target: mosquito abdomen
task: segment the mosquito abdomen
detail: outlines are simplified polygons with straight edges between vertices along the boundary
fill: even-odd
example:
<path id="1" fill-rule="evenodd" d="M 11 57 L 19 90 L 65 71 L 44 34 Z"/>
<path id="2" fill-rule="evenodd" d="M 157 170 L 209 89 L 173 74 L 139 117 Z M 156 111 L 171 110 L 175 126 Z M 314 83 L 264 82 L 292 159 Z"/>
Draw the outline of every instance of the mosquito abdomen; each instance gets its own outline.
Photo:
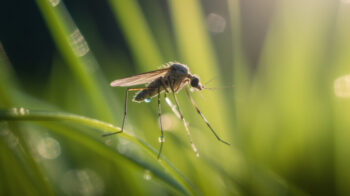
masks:
<path id="1" fill-rule="evenodd" d="M 147 87 L 147 88 L 138 92 L 133 99 L 133 101 L 137 102 L 141 102 L 145 100 L 146 99 L 151 98 L 157 95 L 164 90 L 162 83 L 160 78 L 150 83 Z"/>
<path id="2" fill-rule="evenodd" d="M 147 94 L 149 93 L 144 92 L 147 90 L 142 90 L 140 91 L 134 96 L 133 101 L 137 102 L 141 102 L 145 100 L 147 98 L 148 98 Z"/>
<path id="3" fill-rule="evenodd" d="M 144 89 L 146 90 L 142 90 L 137 93 L 133 99 L 133 101 L 137 102 L 141 102 L 145 100 L 146 99 L 151 98 L 156 95 L 158 94 L 158 89 Z"/>

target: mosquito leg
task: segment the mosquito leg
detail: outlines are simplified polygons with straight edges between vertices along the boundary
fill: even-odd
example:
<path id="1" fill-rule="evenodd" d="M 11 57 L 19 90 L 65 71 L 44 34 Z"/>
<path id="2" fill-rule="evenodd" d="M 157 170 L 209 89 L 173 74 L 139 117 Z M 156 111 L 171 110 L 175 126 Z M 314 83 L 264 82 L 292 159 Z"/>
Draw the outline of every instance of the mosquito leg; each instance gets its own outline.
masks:
<path id="1" fill-rule="evenodd" d="M 160 126 L 161 134 L 160 139 L 159 137 L 160 147 L 159 152 L 157 157 L 159 160 L 162 150 L 164 141 L 165 141 L 163 129 L 162 124 L 161 111 L 160 96 L 160 88 L 158 88 L 158 113 Z"/>
<path id="2" fill-rule="evenodd" d="M 192 104 L 195 108 L 196 110 L 205 122 L 209 128 L 215 136 L 219 141 L 225 144 L 230 145 L 229 143 L 221 139 L 216 133 L 207 120 L 204 116 L 200 111 L 198 107 L 192 98 L 187 87 L 186 89 L 185 87 L 186 93 L 188 96 Z"/>
<path id="3" fill-rule="evenodd" d="M 165 93 L 164 96 L 165 100 L 168 105 L 172 110 L 177 117 L 181 120 L 182 120 L 180 115 L 177 109 L 176 108 L 176 104 L 175 106 L 167 96 L 167 93 Z"/>
<path id="4" fill-rule="evenodd" d="M 184 118 L 178 103 L 177 98 L 174 91 L 172 84 L 170 82 L 170 87 L 172 91 L 172 93 L 174 97 L 175 102 L 179 113 L 180 119 L 183 121 L 187 135 L 190 142 L 191 146 L 197 157 L 199 157 L 199 154 L 197 149 L 194 143 L 193 142 L 188 126 L 188 125 Z M 176 109 L 174 107 L 173 111 L 176 113 Z"/>
<path id="5" fill-rule="evenodd" d="M 136 91 L 145 89 L 147 88 L 128 88 L 126 91 L 125 101 L 124 108 L 124 114 L 122 123 L 122 127 L 120 131 L 109 133 L 104 134 L 102 135 L 103 137 L 112 135 L 116 134 L 121 133 L 124 131 L 124 126 L 126 118 L 127 112 L 127 104 L 129 91 Z"/>
<path id="6" fill-rule="evenodd" d="M 160 79 L 161 83 L 161 85 L 162 85 L 166 93 L 170 93 L 169 92 L 167 88 L 167 85 L 166 85 L 164 77 L 161 77 L 161 81 Z"/>

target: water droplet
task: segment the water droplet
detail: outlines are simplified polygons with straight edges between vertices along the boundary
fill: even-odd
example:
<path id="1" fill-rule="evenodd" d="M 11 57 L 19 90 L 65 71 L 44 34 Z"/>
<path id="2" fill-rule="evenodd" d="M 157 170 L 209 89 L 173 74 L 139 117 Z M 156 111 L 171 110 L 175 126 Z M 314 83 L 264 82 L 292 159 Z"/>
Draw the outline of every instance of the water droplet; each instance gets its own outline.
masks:
<path id="1" fill-rule="evenodd" d="M 25 115 L 29 113 L 29 110 L 22 107 L 20 107 L 19 110 L 19 114 L 21 115 Z"/>
<path id="2" fill-rule="evenodd" d="M 165 137 L 164 136 L 160 136 L 158 139 L 159 143 L 161 143 L 165 142 Z"/>
<path id="3" fill-rule="evenodd" d="M 148 98 L 143 101 L 147 103 L 151 102 L 151 98 Z"/>
<path id="4" fill-rule="evenodd" d="M 150 181 L 152 177 L 151 176 L 151 172 L 149 170 L 145 170 L 144 175 L 143 174 L 144 179 L 148 181 L 149 179 Z"/>
<path id="5" fill-rule="evenodd" d="M 197 158 L 198 157 L 200 156 L 198 151 L 194 143 L 191 144 L 191 145 L 194 152 L 195 152 Z"/>

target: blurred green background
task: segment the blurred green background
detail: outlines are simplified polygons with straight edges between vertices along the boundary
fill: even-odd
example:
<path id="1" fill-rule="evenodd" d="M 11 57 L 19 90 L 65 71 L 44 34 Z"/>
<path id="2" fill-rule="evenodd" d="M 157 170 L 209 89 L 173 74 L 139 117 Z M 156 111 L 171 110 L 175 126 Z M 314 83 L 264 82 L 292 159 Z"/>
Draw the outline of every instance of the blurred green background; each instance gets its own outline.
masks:
<path id="1" fill-rule="evenodd" d="M 0 13 L 0 195 L 249 195 L 350 195 L 350 55 L 350 0 L 311 0 L 307 1 L 267 0 L 202 0 L 157 0 L 153 1 L 141 0 L 73 1 L 49 0 L 0 2 Z M 232 87 L 191 93 L 200 109 L 222 139 L 229 141 L 231 145 L 227 146 L 217 141 L 190 103 L 184 92 L 178 93 L 178 99 L 201 157 L 197 158 L 191 148 L 183 125 L 163 100 L 162 109 L 166 140 L 160 161 L 156 158 L 160 133 L 156 98 L 149 103 L 134 103 L 129 100 L 126 133 L 103 138 L 100 134 L 119 130 L 110 123 L 120 128 L 123 116 L 125 88 L 111 88 L 108 83 L 115 79 L 156 69 L 170 61 L 177 61 L 188 65 L 192 73 L 200 75 L 202 83 L 209 81 L 207 87 Z"/>

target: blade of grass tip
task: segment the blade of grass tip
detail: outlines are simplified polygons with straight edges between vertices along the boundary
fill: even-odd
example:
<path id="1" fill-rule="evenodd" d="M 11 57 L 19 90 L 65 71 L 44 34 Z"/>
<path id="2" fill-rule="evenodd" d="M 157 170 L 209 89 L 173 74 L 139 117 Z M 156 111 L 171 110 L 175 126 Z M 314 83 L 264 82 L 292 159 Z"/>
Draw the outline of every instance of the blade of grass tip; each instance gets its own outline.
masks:
<path id="1" fill-rule="evenodd" d="M 100 71 L 99 66 L 92 53 L 91 52 L 87 43 L 69 14 L 62 1 L 59 1 L 57 5 L 56 1 L 37 0 L 37 3 L 57 46 L 57 47 L 65 60 L 78 80 L 82 85 L 88 95 L 86 97 L 91 100 L 91 105 L 94 109 L 96 113 L 100 117 L 111 122 L 114 118 L 113 114 L 110 107 L 108 107 L 108 103 L 104 96 L 103 91 L 99 88 L 100 82 L 104 80 L 98 78 Z"/>
<path id="2" fill-rule="evenodd" d="M 141 71 L 146 71 L 145 66 L 150 66 L 149 69 L 154 69 L 153 65 L 159 65 L 163 64 L 163 61 L 157 45 L 155 42 L 150 29 L 140 8 L 136 0 L 131 0 L 125 1 L 121 0 L 108 0 L 116 19 L 120 25 L 126 39 L 130 47 L 134 57 L 140 67 Z"/>
<path id="3" fill-rule="evenodd" d="M 8 58 L 4 49 L 1 42 L 0 43 L 0 105 L 1 107 L 12 106 L 12 98 L 14 98 L 13 94 L 14 89 L 18 89 L 18 84 L 16 80 Z"/>
<path id="4" fill-rule="evenodd" d="M 112 159 L 116 164 L 120 163 L 120 158 L 124 158 L 128 161 L 134 164 L 140 168 L 149 170 L 157 177 L 169 185 L 186 195 L 190 195 L 188 191 L 172 176 L 165 172 L 134 155 L 125 153 L 121 153 L 116 151 L 110 147 L 100 142 L 96 141 L 96 139 L 83 134 L 65 126 L 61 125 L 40 122 L 39 124 L 58 134 L 63 136 L 69 139 L 74 141 L 76 144 L 80 144 L 84 146 L 90 150 L 95 152 L 103 156 L 107 159 Z"/>
<path id="5" fill-rule="evenodd" d="M 0 120 L 11 121 L 9 120 L 32 121 L 68 121 L 98 129 L 111 132 L 117 132 L 121 130 L 120 128 L 108 123 L 94 119 L 78 115 L 60 112 L 36 111 L 26 109 L 22 107 L 20 108 L 13 108 L 10 110 L 0 110 Z M 191 190 L 188 192 L 193 192 L 192 186 L 186 178 L 166 159 L 162 156 L 163 160 L 159 161 L 160 165 L 165 169 L 188 190 Z M 118 135 L 138 145 L 148 153 L 154 158 L 157 159 L 158 152 L 152 147 L 148 144 L 142 140 L 125 132 Z"/>

